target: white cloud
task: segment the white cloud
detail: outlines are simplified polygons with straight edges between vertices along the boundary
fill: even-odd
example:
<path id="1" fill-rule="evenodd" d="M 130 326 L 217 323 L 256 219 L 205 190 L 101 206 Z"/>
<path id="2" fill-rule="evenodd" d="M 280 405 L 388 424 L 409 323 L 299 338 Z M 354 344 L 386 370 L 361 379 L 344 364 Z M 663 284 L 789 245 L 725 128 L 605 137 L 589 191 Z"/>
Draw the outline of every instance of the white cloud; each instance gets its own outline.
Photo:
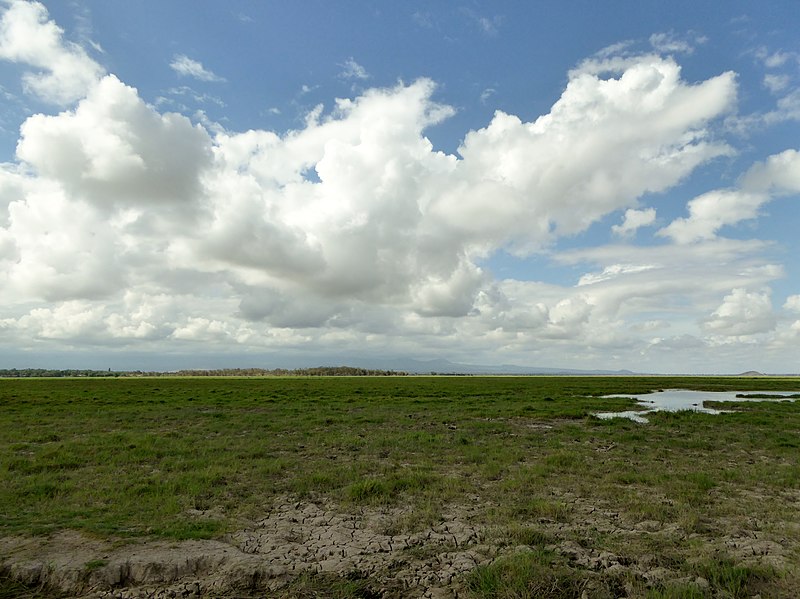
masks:
<path id="1" fill-rule="evenodd" d="M 75 109 L 55 116 L 34 115 L 23 124 L 17 151 L 18 157 L 36 170 L 40 177 L 57 183 L 72 197 L 90 202 L 99 207 L 128 206 L 140 208 L 146 206 L 167 208 L 176 204 L 187 204 L 198 201 L 201 191 L 198 173 L 211 159 L 210 140 L 205 131 L 192 125 L 188 119 L 175 113 L 159 114 L 138 97 L 136 90 L 125 85 L 112 75 L 104 78 Z"/>
<path id="2" fill-rule="evenodd" d="M 556 257 L 558 263 L 569 265 L 589 263 L 597 266 L 597 271 L 582 275 L 574 291 L 592 299 L 595 316 L 608 319 L 627 318 L 670 321 L 676 329 L 684 327 L 693 331 L 694 324 L 686 322 L 699 310 L 709 314 L 718 304 L 721 294 L 729 293 L 732 288 L 743 286 L 760 288 L 783 276 L 785 270 L 781 266 L 767 262 L 757 257 L 764 252 L 765 244 L 760 242 L 719 239 L 685 246 L 668 245 L 645 247 L 634 247 L 626 245 L 600 247 L 563 253 Z M 630 262 L 633 255 L 637 262 Z"/>
<path id="3" fill-rule="evenodd" d="M 703 36 L 694 35 L 680 36 L 673 31 L 656 33 L 651 35 L 649 41 L 654 50 L 660 53 L 669 54 L 693 54 L 696 45 L 705 43 L 708 39 Z"/>
<path id="4" fill-rule="evenodd" d="M 492 96 L 496 94 L 496 90 L 493 88 L 485 88 L 480 95 L 480 103 L 485 104 Z"/>
<path id="5" fill-rule="evenodd" d="M 492 18 L 484 17 L 479 17 L 477 21 L 481 29 L 485 34 L 490 35 L 497 35 L 499 26 L 502 22 L 502 18 L 496 16 Z"/>
<path id="6" fill-rule="evenodd" d="M 688 202 L 689 217 L 677 219 L 658 232 L 659 235 L 671 238 L 675 243 L 686 244 L 715 238 L 721 228 L 738 224 L 743 221 L 754 219 L 759 215 L 759 209 L 775 196 L 798 193 L 800 189 L 800 153 L 791 149 L 771 156 L 764 162 L 755 164 L 741 177 L 740 188 L 714 190 L 703 194 Z"/>
<path id="7" fill-rule="evenodd" d="M 772 308 L 769 291 L 750 292 L 743 288 L 737 288 L 732 290 L 730 294 L 725 296 L 721 305 L 712 313 L 710 318 L 704 323 L 704 328 L 712 333 L 727 336 L 746 336 L 769 332 L 775 327 L 776 321 Z"/>
<path id="8" fill-rule="evenodd" d="M 759 132 L 766 128 L 790 121 L 800 121 L 800 89 L 796 89 L 777 99 L 775 110 L 741 116 L 736 115 L 726 118 L 726 127 L 739 135 L 749 135 L 754 132 Z"/>
<path id="9" fill-rule="evenodd" d="M 641 332 L 649 332 L 664 329 L 669 329 L 671 325 L 669 321 L 665 320 L 649 320 L 642 322 L 638 322 L 632 325 L 631 328 L 636 331 Z"/>
<path id="10" fill-rule="evenodd" d="M 191 77 L 206 82 L 223 82 L 226 80 L 207 69 L 199 62 L 190 58 L 183 54 L 176 54 L 170 64 L 170 66 L 178 75 L 182 76 Z"/>
<path id="11" fill-rule="evenodd" d="M 679 79 L 680 68 L 672 61 L 649 56 L 612 63 L 586 63 L 571 73 L 567 88 L 549 113 L 528 124 L 499 110 L 486 128 L 468 133 L 459 151 L 464 161 L 458 166 L 464 180 L 438 199 L 432 209 L 446 217 L 450 228 L 456 228 L 480 243 L 509 246 L 520 254 L 548 243 L 556 235 L 578 234 L 605 214 L 631 206 L 640 195 L 669 188 L 700 164 L 732 151 L 727 145 L 708 141 L 705 127 L 709 120 L 729 110 L 735 97 L 734 75 L 727 73 L 691 87 Z M 485 212 L 485 198 L 492 197 L 492 211 Z M 619 78 L 602 78 L 612 68 Z"/>
<path id="12" fill-rule="evenodd" d="M 412 18 L 419 26 L 424 28 L 429 29 L 433 27 L 433 22 L 431 14 L 427 12 L 416 11 L 412 14 Z"/>
<path id="13" fill-rule="evenodd" d="M 639 228 L 649 226 L 655 222 L 656 216 L 656 211 L 653 207 L 643 210 L 629 209 L 625 211 L 623 222 L 619 225 L 612 226 L 612 232 L 621 237 L 628 237 L 633 235 Z"/>
<path id="14" fill-rule="evenodd" d="M 200 93 L 188 86 L 180 86 L 169 88 L 166 93 L 173 98 L 167 98 L 161 97 L 156 102 L 157 105 L 177 103 L 176 98 L 183 98 L 197 104 L 213 104 L 221 108 L 226 108 L 226 103 L 218 97 L 205 93 Z M 182 105 L 183 110 L 189 110 Z"/>
<path id="15" fill-rule="evenodd" d="M 59 301 L 69 299 L 98 299 L 112 294 L 125 285 L 125 277 L 118 261 L 118 241 L 113 230 L 108 227 L 100 215 L 80 203 L 70 201 L 57 186 L 46 183 L 33 183 L 29 188 L 25 201 L 13 201 L 9 207 L 10 224 L 7 230 L 16 247 L 17 259 L 6 269 L 8 299 L 14 298 L 14 290 L 28 297 L 38 297 L 48 301 Z"/>
<path id="16" fill-rule="evenodd" d="M 176 328 L 171 335 L 174 339 L 207 342 L 220 341 L 224 342 L 230 339 L 232 333 L 230 324 L 219 320 L 210 319 L 203 317 L 191 318 L 184 324 Z"/>
<path id="17" fill-rule="evenodd" d="M 214 139 L 179 115 L 159 115 L 140 100 L 133 89 L 108 76 L 74 111 L 55 116 L 34 116 L 24 124 L 18 154 L 55 191 L 39 200 L 31 197 L 17 207 L 9 230 L 20 239 L 35 238 L 21 218 L 27 211 L 56 202 L 83 202 L 98 219 L 114 215 L 103 264 L 86 263 L 86 281 L 109 266 L 117 276 L 95 276 L 106 285 L 94 291 L 74 285 L 63 297 L 104 295 L 123 283 L 119 276 L 142 276 L 154 266 L 155 257 L 141 248 L 140 239 L 156 242 L 167 267 L 220 273 L 224 280 L 237 281 L 244 298 L 263 289 L 289 298 L 299 294 L 324 302 L 335 296 L 357 301 L 416 311 L 429 317 L 467 315 L 486 281 L 474 258 L 510 243 L 536 246 L 547 243 L 556 234 L 576 232 L 647 191 L 670 186 L 698 163 L 727 150 L 704 142 L 701 126 L 713 114 L 706 108 L 698 114 L 684 111 L 668 126 L 654 125 L 670 101 L 686 102 L 685 92 L 709 96 L 703 85 L 689 88 L 673 78 L 661 92 L 663 99 L 641 107 L 641 121 L 652 129 L 620 131 L 619 123 L 630 117 L 624 105 L 642 106 L 633 96 L 643 91 L 625 74 L 618 80 L 581 75 L 577 89 L 574 81 L 550 115 L 528 125 L 500 112 L 487 129 L 468 134 L 459 158 L 433 151 L 422 130 L 454 113 L 451 108 L 430 101 L 435 86 L 427 80 L 386 90 L 371 90 L 355 100 L 341 100 L 330 117 L 316 110 L 305 127 L 282 138 L 271 133 L 220 134 Z M 566 136 L 582 140 L 584 153 L 546 176 L 565 159 L 552 149 Z M 575 223 L 572 209 L 561 206 L 565 194 L 575 206 L 597 197 L 606 201 Z M 16 269 L 11 276 L 18 290 L 55 299 L 58 284 L 40 290 L 24 283 Z M 590 96 L 601 111 L 587 120 L 575 120 Z M 524 170 L 514 170 L 525 156 L 545 178 L 530 179 Z M 611 140 L 629 153 L 620 155 L 600 150 Z M 676 73 L 675 64 L 668 61 L 647 66 Z M 611 174 L 632 171 L 644 171 L 639 181 Z M 23 243 L 23 264 L 37 255 Z M 303 173 L 314 168 L 318 177 L 309 181 Z M 72 230 L 91 229 L 87 223 L 77 223 Z M 116 261 L 140 265 L 130 271 Z M 204 231 L 196 236 L 193 222 Z"/>
<path id="18" fill-rule="evenodd" d="M 771 52 L 765 47 L 760 47 L 755 53 L 757 58 L 762 61 L 765 67 L 772 69 L 783 67 L 791 59 L 797 60 L 797 54 L 791 52 L 779 51 Z"/>
<path id="19" fill-rule="evenodd" d="M 355 61 L 353 57 L 349 57 L 341 66 L 343 69 L 339 76 L 346 79 L 353 79 L 364 80 L 369 78 L 369 75 L 364 67 Z"/>
<path id="20" fill-rule="evenodd" d="M 627 41 L 616 42 L 605 47 L 596 52 L 594 56 L 595 59 L 605 59 L 611 57 L 618 57 L 629 56 L 632 54 L 631 49 L 634 44 L 634 40 L 625 40 Z"/>
<path id="21" fill-rule="evenodd" d="M 795 89 L 786 95 L 778 99 L 777 104 L 777 109 L 765 116 L 765 121 L 769 124 L 773 124 L 788 120 L 800 121 L 800 89 Z"/>
<path id="22" fill-rule="evenodd" d="M 478 27 L 482 34 L 491 37 L 496 36 L 504 20 L 503 16 L 497 15 L 489 17 L 481 14 L 467 7 L 462 7 L 461 12 L 466 16 Z"/>
<path id="23" fill-rule="evenodd" d="M 102 308 L 85 301 L 67 301 L 54 308 L 38 308 L 21 317 L 16 325 L 36 337 L 42 339 L 73 340 L 77 338 L 90 339 L 102 338 L 103 329 L 101 316 Z"/>
<path id="24" fill-rule="evenodd" d="M 756 218 L 760 207 L 770 199 L 766 193 L 750 193 L 739 190 L 715 190 L 701 195 L 688 202 L 689 217 L 676 219 L 666 227 L 659 231 L 659 235 L 670 237 L 676 243 L 685 244 L 703 240 L 713 239 L 722 227 L 736 224 L 742 221 Z"/>
<path id="25" fill-rule="evenodd" d="M 776 195 L 782 195 L 800 193 L 800 153 L 796 150 L 790 149 L 768 157 L 764 163 L 757 163 L 751 167 L 743 177 L 741 184 L 744 189 Z"/>
<path id="26" fill-rule="evenodd" d="M 770 194 L 792 187 L 793 155 L 750 170 L 736 199 L 722 202 L 723 217 L 708 218 L 699 199 L 690 209 L 692 248 L 669 244 L 647 249 L 624 245 L 596 248 L 596 253 L 553 255 L 553 260 L 583 266 L 573 285 L 493 279 L 482 262 L 502 249 L 523 256 L 546 250 L 561 238 L 576 235 L 615 212 L 626 211 L 623 222 L 612 229 L 623 237 L 655 222 L 655 208 L 637 209 L 643 195 L 668 190 L 699 166 L 733 151 L 710 130 L 736 104 L 735 76 L 729 72 L 692 85 L 682 80 L 678 63 L 654 55 L 616 57 L 610 53 L 574 68 L 564 91 L 549 112 L 529 122 L 498 110 L 485 128 L 467 132 L 456 155 L 435 150 L 425 131 L 456 113 L 453 107 L 435 101 L 436 85 L 426 78 L 340 100 L 330 109 L 314 108 L 300 127 L 285 133 L 257 130 L 238 132 L 194 125 L 182 115 L 158 111 L 113 75 L 98 79 L 74 108 L 54 115 L 32 115 L 22 126 L 16 164 L 0 166 L 0 287 L 5 295 L 0 324 L 18 347 L 61 341 L 140 347 L 263 348 L 399 348 L 412 352 L 486 352 L 494 356 L 535 356 L 540 347 L 557 348 L 561 356 L 594 355 L 598 360 L 642 348 L 641 334 L 668 326 L 676 337 L 703 346 L 702 334 L 725 335 L 733 329 L 725 320 L 736 302 L 718 303 L 733 288 L 762 289 L 783 274 L 780 267 L 763 260 L 764 244 L 716 239 L 718 228 L 757 211 L 738 196 Z M 697 310 L 714 315 L 704 328 L 697 326 Z M 367 72 L 353 60 L 353 78 Z"/>
<path id="27" fill-rule="evenodd" d="M 0 58 L 38 68 L 39 72 L 26 72 L 23 77 L 23 86 L 27 92 L 34 94 L 43 100 L 55 104 L 68 104 L 84 96 L 104 73 L 104 69 L 88 56 L 84 49 L 78 45 L 63 39 L 63 30 L 50 20 L 47 9 L 41 3 L 13 0 L 7 4 L 0 20 Z"/>
<path id="28" fill-rule="evenodd" d="M 783 306 L 784 309 L 794 312 L 800 313 L 800 295 L 792 295 L 787 298 Z"/>
<path id="29" fill-rule="evenodd" d="M 588 273 L 579 278 L 578 286 L 591 285 L 601 282 L 608 281 L 623 275 L 629 275 L 635 273 L 639 273 L 651 270 L 659 267 L 655 265 L 647 264 L 615 264 L 605 267 L 600 274 L 592 273 Z"/>
<path id="30" fill-rule="evenodd" d="M 788 75 L 765 74 L 763 81 L 764 85 L 770 92 L 775 93 L 781 92 L 787 88 L 790 82 L 790 79 Z"/>

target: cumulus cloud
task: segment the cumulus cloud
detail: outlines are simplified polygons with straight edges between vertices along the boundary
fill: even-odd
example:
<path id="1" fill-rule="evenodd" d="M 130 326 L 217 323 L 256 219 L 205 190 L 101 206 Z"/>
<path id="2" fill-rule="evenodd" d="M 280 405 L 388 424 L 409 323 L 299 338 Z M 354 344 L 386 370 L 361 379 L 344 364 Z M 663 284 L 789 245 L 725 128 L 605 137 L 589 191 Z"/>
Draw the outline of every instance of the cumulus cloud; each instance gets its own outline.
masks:
<path id="1" fill-rule="evenodd" d="M 653 207 L 644 210 L 628 209 L 624 215 L 623 222 L 619 225 L 612 226 L 612 232 L 616 235 L 623 237 L 628 237 L 633 235 L 639 228 L 649 226 L 655 222 L 656 216 L 656 211 Z"/>
<path id="2" fill-rule="evenodd" d="M 9 207 L 9 226 L 6 234 L 13 239 L 16 250 L 16 259 L 6 270 L 7 279 L 6 292 L 12 299 L 16 290 L 29 297 L 38 297 L 48 301 L 61 301 L 71 299 L 99 299 L 113 294 L 124 285 L 125 279 L 117 259 L 118 242 L 115 232 L 108 227 L 100 215 L 80 203 L 72 202 L 57 186 L 50 183 L 34 183 L 30 187 L 25 201 L 15 201 Z"/>
<path id="3" fill-rule="evenodd" d="M 194 60 L 183 54 L 176 54 L 170 63 L 170 67 L 179 75 L 194 78 L 206 82 L 223 82 L 226 80 L 207 69 L 198 61 Z"/>
<path id="4" fill-rule="evenodd" d="M 800 152 L 791 149 L 771 156 L 764 162 L 755 163 L 741 178 L 739 188 L 714 190 L 701 195 L 688 202 L 689 217 L 677 219 L 658 232 L 659 235 L 668 237 L 677 243 L 685 244 L 714 238 L 721 228 L 756 218 L 759 214 L 759 209 L 776 196 L 800 193 Z"/>
<path id="5" fill-rule="evenodd" d="M 730 294 L 725 296 L 721 305 L 712 313 L 710 318 L 703 324 L 707 331 L 717 334 L 727 336 L 745 336 L 768 332 L 775 327 L 776 322 L 768 290 L 751 292 L 743 288 L 735 288 Z"/>
<path id="6" fill-rule="evenodd" d="M 85 214 L 112 215 L 118 228 L 103 255 L 137 261 L 152 267 L 153 257 L 135 246 L 137 238 L 154 240 L 171 267 L 221 273 L 252 298 L 262 288 L 279 296 L 298 293 L 321 298 L 337 297 L 412 310 L 429 317 L 468 315 L 487 280 L 474 260 L 504 246 L 523 253 L 545 245 L 560 235 L 579 232 L 604 215 L 631 203 L 644 192 L 661 190 L 677 182 L 697 165 L 729 150 L 706 140 L 703 126 L 726 108 L 733 95 L 732 80 L 725 76 L 693 87 L 681 82 L 675 62 L 646 57 L 613 79 L 578 71 L 552 112 L 529 124 L 499 111 L 487 128 L 467 134 L 457 156 L 434 151 L 422 131 L 453 114 L 453 108 L 432 101 L 435 85 L 429 80 L 368 91 L 354 100 L 340 100 L 328 116 L 316 109 L 302 129 L 283 136 L 264 131 L 210 135 L 177 114 L 158 114 L 131 88 L 109 75 L 74 110 L 55 116 L 35 115 L 24 124 L 17 156 L 53 188 L 53 195 L 26 198 L 15 211 L 9 230 L 23 238 L 22 213 L 56 202 L 79 202 L 94 208 Z M 88 262 L 86 279 L 103 271 Z M 242 315 L 257 314 L 250 303 L 243 303 Z M 559 148 L 573 147 L 569 159 Z M 78 222 L 74 230 L 92 228 Z"/>
<path id="7" fill-rule="evenodd" d="M 688 218 L 671 223 L 663 233 L 678 243 L 649 248 L 606 246 L 593 253 L 553 255 L 551 259 L 583 267 L 573 285 L 493 279 L 484 262 L 500 250 L 522 257 L 550 250 L 559 240 L 580 234 L 610 215 L 624 211 L 623 223 L 612 227 L 623 243 L 637 230 L 655 223 L 656 208 L 638 209 L 643 196 L 664 191 L 684 180 L 694 169 L 734 150 L 712 134 L 714 123 L 733 109 L 736 98 L 735 75 L 727 72 L 692 85 L 683 80 L 676 60 L 655 55 L 616 56 L 610 51 L 573 68 L 564 91 L 547 113 L 529 122 L 498 110 L 486 126 L 466 133 L 456 154 L 435 149 L 426 131 L 455 114 L 455 108 L 436 100 L 436 84 L 428 78 L 372 90 L 313 109 L 295 131 L 232 131 L 195 125 L 182 115 L 157 110 L 117 77 L 96 72 L 76 106 L 57 114 L 31 116 L 22 126 L 15 164 L 0 165 L 0 284 L 5 295 L 0 324 L 15 340 L 129 345 L 166 343 L 275 348 L 401 347 L 414 351 L 486 351 L 501 356 L 533 355 L 544 341 L 567 352 L 595 352 L 599 358 L 642 342 L 635 336 L 669 322 L 675 338 L 750 334 L 733 325 L 734 314 L 756 314 L 768 293 L 762 289 L 782 274 L 781 267 L 760 258 L 764 244 L 718 239 L 719 228 L 756 216 L 764 199 L 795 189 L 796 154 L 777 155 L 747 172 L 738 189 L 711 192 L 690 202 Z M 356 80 L 369 76 L 352 58 L 344 66 Z M 710 318 L 700 329 L 690 305 L 699 306 Z M 36 16 L 34 30 L 52 31 L 51 22 Z M 206 69 L 197 62 L 183 74 L 195 76 Z M 769 328 L 766 313 L 758 312 L 762 330 Z M 72 48 L 58 37 L 61 52 Z"/>
<path id="8" fill-rule="evenodd" d="M 101 317 L 102 308 L 85 301 L 74 300 L 62 303 L 54 308 L 40 308 L 34 309 L 19 319 L 17 326 L 37 338 L 54 340 L 95 339 L 102 339 L 104 330 Z"/>
<path id="9" fill-rule="evenodd" d="M 703 240 L 713 239 L 722 227 L 736 224 L 744 220 L 753 219 L 758 216 L 758 209 L 770 199 L 766 193 L 750 193 L 739 190 L 715 190 L 701 195 L 695 198 L 688 203 L 689 216 L 675 220 L 659 232 L 660 235 L 669 237 L 677 243 L 685 244 Z"/>
<path id="10" fill-rule="evenodd" d="M 211 159 L 210 139 L 203 129 L 193 126 L 188 119 L 175 113 L 159 114 L 141 100 L 136 90 L 123 84 L 112 74 L 102 79 L 73 110 L 50 116 L 40 114 L 32 116 L 23 124 L 16 155 L 45 179 L 57 183 L 72 197 L 87 201 L 99 206 L 125 205 L 137 207 L 189 203 L 198 199 L 201 191 L 198 173 Z"/>
<path id="11" fill-rule="evenodd" d="M 757 163 L 751 167 L 743 177 L 742 182 L 742 188 L 749 190 L 753 190 L 774 195 L 783 195 L 800 193 L 800 152 L 790 149 L 771 156 L 764 162 Z"/>
<path id="12" fill-rule="evenodd" d="M 794 312 L 800 313 L 800 295 L 792 295 L 787 298 L 783 306 L 787 310 Z"/>
<path id="13" fill-rule="evenodd" d="M 440 199 L 434 209 L 447 212 L 448 222 L 479 242 L 512 246 L 520 254 L 547 243 L 553 236 L 579 233 L 605 214 L 631 206 L 643 193 L 667 190 L 700 164 L 731 152 L 729 146 L 708 140 L 705 124 L 729 109 L 735 97 L 734 75 L 727 73 L 693 86 L 680 81 L 680 68 L 673 60 L 647 56 L 635 60 L 590 62 L 573 71 L 566 89 L 549 113 L 528 124 L 499 110 L 486 128 L 468 133 L 459 151 L 464 161 L 459 165 L 468 181 Z M 494 197 L 491 215 L 485 214 L 484 197 Z M 474 173 L 480 173 L 478 180 L 469 180 Z"/>
<path id="14" fill-rule="evenodd" d="M 43 100 L 55 104 L 68 104 L 84 96 L 104 73 L 104 69 L 91 58 L 81 46 L 63 39 L 63 30 L 50 19 L 46 7 L 38 2 L 29 2 L 21 0 L 12 0 L 5 8 L 0 21 L 0 59 L 26 64 L 39 70 L 27 72 L 23 75 L 23 86 L 27 92 L 34 94 Z"/>

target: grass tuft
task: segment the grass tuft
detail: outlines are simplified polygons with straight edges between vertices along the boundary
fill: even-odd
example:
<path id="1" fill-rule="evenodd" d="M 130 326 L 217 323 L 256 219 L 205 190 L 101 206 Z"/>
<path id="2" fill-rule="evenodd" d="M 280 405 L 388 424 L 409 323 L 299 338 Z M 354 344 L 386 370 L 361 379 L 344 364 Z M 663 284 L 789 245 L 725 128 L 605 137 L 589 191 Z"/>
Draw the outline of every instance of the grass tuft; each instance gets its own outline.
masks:
<path id="1" fill-rule="evenodd" d="M 579 574 L 555 560 L 553 554 L 544 550 L 533 550 L 499 558 L 491 564 L 475 568 L 467 578 L 467 588 L 476 598 L 497 599 L 532 599 L 542 597 L 554 599 L 577 599 L 583 591 L 585 583 Z"/>

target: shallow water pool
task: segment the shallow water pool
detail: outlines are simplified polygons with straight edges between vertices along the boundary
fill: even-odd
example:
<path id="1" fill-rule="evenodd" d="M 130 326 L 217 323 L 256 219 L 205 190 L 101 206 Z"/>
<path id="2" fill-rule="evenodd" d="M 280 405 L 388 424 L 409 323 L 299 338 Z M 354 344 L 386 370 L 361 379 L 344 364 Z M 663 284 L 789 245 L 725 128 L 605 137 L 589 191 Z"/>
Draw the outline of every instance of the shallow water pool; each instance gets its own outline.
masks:
<path id="1" fill-rule="evenodd" d="M 736 391 L 722 392 L 683 390 L 666 390 L 647 394 L 635 395 L 620 394 L 605 396 L 610 398 L 629 397 L 637 400 L 642 409 L 618 412 L 608 412 L 594 413 L 597 417 L 605 419 L 621 417 L 644 423 L 649 422 L 644 415 L 659 411 L 683 411 L 687 410 L 711 414 L 718 414 L 730 411 L 709 408 L 704 405 L 705 401 L 728 402 L 767 401 L 793 401 L 800 398 L 800 392 L 782 391 Z"/>

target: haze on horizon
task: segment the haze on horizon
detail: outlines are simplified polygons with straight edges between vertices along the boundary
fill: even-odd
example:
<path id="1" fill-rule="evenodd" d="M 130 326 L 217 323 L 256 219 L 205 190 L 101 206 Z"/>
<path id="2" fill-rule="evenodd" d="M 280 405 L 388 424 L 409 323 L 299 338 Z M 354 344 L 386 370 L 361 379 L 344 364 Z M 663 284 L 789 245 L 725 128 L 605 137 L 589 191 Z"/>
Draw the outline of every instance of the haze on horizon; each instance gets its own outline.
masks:
<path id="1" fill-rule="evenodd" d="M 68 3 L 2 0 L 0 9 L 0 367 L 152 369 L 310 366 L 402 357 L 469 363 L 675 373 L 797 372 L 800 355 L 800 63 L 799 14 L 793 1 L 719 3 L 632 1 L 543 6 L 502 2 L 348 4 L 234 1 L 222 3 L 76 0 Z"/>

